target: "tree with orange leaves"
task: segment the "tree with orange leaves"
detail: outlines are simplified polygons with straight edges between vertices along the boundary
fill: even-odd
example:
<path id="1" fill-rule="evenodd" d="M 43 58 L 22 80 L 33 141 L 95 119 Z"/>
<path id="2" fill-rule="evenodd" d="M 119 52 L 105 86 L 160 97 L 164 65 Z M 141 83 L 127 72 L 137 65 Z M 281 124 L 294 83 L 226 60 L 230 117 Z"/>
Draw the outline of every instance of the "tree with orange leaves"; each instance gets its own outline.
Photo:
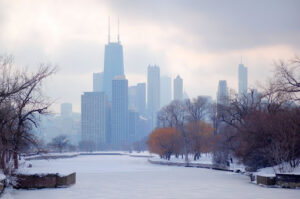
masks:
<path id="1" fill-rule="evenodd" d="M 166 128 L 159 128 L 154 130 L 150 135 L 147 143 L 150 152 L 158 154 L 162 158 L 168 159 L 169 161 L 172 154 L 179 154 L 182 150 L 183 145 L 182 136 L 180 132 L 178 132 L 175 128 L 171 128 L 170 127 Z"/>

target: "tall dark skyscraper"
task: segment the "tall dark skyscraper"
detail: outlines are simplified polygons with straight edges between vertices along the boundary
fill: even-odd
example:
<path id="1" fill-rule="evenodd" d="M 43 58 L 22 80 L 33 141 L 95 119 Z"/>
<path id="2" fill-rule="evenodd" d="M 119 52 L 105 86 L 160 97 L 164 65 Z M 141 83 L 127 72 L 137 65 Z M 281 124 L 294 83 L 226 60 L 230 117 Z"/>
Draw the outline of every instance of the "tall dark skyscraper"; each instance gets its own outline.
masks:
<path id="1" fill-rule="evenodd" d="M 123 47 L 120 42 L 119 36 L 119 32 L 117 42 L 111 42 L 110 39 L 110 28 L 108 28 L 108 44 L 105 45 L 104 69 L 104 75 L 103 88 L 110 102 L 112 99 L 112 80 L 117 76 L 123 76 L 124 74 L 123 52 Z"/>
<path id="2" fill-rule="evenodd" d="M 124 78 L 126 77 L 124 76 L 116 76 L 112 82 L 112 103 L 111 120 L 112 128 L 111 137 L 111 141 L 114 146 L 123 146 L 121 145 L 126 144 L 129 142 L 128 125 L 128 80 Z"/>

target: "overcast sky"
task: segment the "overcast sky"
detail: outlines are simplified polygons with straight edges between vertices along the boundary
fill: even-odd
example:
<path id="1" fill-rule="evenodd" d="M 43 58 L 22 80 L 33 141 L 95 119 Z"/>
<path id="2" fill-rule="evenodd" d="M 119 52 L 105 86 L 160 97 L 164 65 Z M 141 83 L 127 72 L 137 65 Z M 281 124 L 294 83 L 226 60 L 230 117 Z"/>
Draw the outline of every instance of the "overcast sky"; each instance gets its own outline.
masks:
<path id="1" fill-rule="evenodd" d="M 117 18 L 120 17 L 120 37 L 124 50 L 125 72 L 131 86 L 139 82 L 146 82 L 146 72 L 148 64 L 156 64 L 160 66 L 162 75 L 166 75 L 174 77 L 178 74 L 184 79 L 184 89 L 191 98 L 200 95 L 210 95 L 215 99 L 218 81 L 222 79 L 227 80 L 229 88 L 237 89 L 237 68 L 242 56 L 243 63 L 248 67 L 249 87 L 255 87 L 258 81 L 262 82 L 270 76 L 273 69 L 273 62 L 280 59 L 289 59 L 296 55 L 300 55 L 300 0 L 253 0 L 245 1 L 241 0 L 221 1 L 179 0 L 80 0 L 65 0 L 61 1 L 49 0 L 28 0 L 24 1 L 0 0 L 0 54 L 10 54 L 14 56 L 16 64 L 20 67 L 25 66 L 34 71 L 40 63 L 51 63 L 59 66 L 59 71 L 46 82 L 45 88 L 46 94 L 56 101 L 53 110 L 59 113 L 59 104 L 63 102 L 72 102 L 75 111 L 80 111 L 80 97 L 83 92 L 92 90 L 92 73 L 102 71 L 104 60 L 104 46 L 107 42 L 107 27 L 108 15 L 111 19 L 111 38 L 116 41 L 117 29 Z"/>

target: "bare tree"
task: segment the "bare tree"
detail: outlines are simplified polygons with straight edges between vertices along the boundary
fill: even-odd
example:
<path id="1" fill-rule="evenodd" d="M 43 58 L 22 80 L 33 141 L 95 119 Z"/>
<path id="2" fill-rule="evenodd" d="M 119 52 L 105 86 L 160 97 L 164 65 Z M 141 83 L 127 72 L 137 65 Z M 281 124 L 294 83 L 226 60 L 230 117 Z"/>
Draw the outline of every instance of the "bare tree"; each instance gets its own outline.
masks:
<path id="1" fill-rule="evenodd" d="M 276 87 L 277 91 L 288 93 L 296 100 L 300 100 L 299 91 L 300 93 L 300 58 L 296 56 L 295 58 L 288 62 L 280 61 L 276 63 L 275 62 L 276 69 L 275 74 L 275 78 L 273 83 Z"/>
<path id="2" fill-rule="evenodd" d="M 18 156 L 27 145 L 36 145 L 37 141 L 35 137 L 31 132 L 33 127 L 38 125 L 39 117 L 40 114 L 45 114 L 51 103 L 48 100 L 42 93 L 42 84 L 43 80 L 54 73 L 55 69 L 48 65 L 41 65 L 37 72 L 31 74 L 26 71 L 21 71 L 14 67 L 12 57 L 0 57 L 0 74 L 2 78 L 0 80 L 0 131 L 1 141 L 1 166 L 4 172 L 9 173 L 14 169 L 18 169 Z M 13 160 L 14 165 L 10 165 L 11 160 Z"/>
<path id="3" fill-rule="evenodd" d="M 185 157 L 185 161 L 188 166 L 188 140 L 186 132 L 185 126 L 187 119 L 186 105 L 183 101 L 174 100 L 168 105 L 163 108 L 160 112 L 158 117 L 159 123 L 160 125 L 161 123 L 163 127 L 173 127 L 182 134 L 183 144 L 183 149 Z"/>
<path id="4" fill-rule="evenodd" d="M 199 96 L 199 97 L 196 98 L 192 100 L 188 99 L 185 102 L 188 115 L 187 120 L 190 122 L 194 122 L 201 121 L 205 120 L 206 117 L 208 112 L 208 106 L 209 104 L 207 98 Z"/>

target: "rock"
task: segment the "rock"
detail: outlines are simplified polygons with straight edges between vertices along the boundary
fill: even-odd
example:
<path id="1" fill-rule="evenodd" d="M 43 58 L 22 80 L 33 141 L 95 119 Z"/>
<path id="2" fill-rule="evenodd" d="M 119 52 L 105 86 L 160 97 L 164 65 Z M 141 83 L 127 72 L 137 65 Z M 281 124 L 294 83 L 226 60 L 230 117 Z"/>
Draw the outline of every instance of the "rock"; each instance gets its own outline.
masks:
<path id="1" fill-rule="evenodd" d="M 47 188 L 66 187 L 76 183 L 76 173 L 73 173 L 68 175 L 62 176 L 58 174 L 48 174 L 44 175 L 32 174 L 34 175 L 17 174 L 15 175 L 16 179 L 16 181 L 13 185 L 14 188 L 19 189 L 36 189 Z"/>
<path id="2" fill-rule="evenodd" d="M 276 180 L 275 177 L 261 176 L 258 175 L 256 176 L 257 184 L 266 185 L 268 186 L 275 185 Z"/>
<path id="3" fill-rule="evenodd" d="M 300 187 L 300 175 L 292 174 L 276 174 L 276 184 L 284 188 L 295 188 Z"/>
<path id="4" fill-rule="evenodd" d="M 60 176 L 58 175 L 56 179 L 56 186 L 58 187 L 62 187 L 69 186 L 76 183 L 76 174 L 75 172 L 71 174 L 66 176 Z"/>

